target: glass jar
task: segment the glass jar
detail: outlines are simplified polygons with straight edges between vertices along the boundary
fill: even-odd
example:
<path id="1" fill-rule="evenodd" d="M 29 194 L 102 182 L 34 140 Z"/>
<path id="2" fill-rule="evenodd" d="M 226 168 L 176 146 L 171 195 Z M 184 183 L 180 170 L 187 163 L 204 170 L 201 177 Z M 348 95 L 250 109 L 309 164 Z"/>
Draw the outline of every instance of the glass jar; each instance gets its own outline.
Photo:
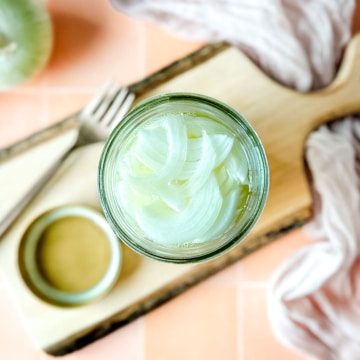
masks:
<path id="1" fill-rule="evenodd" d="M 145 256 L 159 260 L 176 263 L 196 262 L 210 259 L 223 253 L 242 241 L 254 226 L 262 213 L 267 198 L 269 183 L 269 170 L 265 153 L 257 134 L 243 116 L 233 108 L 215 99 L 203 95 L 188 93 L 170 93 L 150 98 L 140 103 L 131 110 L 113 131 L 105 144 L 99 165 L 98 180 L 100 199 L 105 216 L 119 238 L 132 249 Z"/>

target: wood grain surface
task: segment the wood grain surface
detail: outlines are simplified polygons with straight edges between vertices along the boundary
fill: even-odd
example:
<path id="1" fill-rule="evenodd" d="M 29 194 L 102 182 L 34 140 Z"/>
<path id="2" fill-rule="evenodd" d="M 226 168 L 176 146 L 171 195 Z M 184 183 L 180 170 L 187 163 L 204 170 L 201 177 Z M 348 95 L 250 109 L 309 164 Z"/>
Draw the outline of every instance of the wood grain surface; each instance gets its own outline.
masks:
<path id="1" fill-rule="evenodd" d="M 213 260 L 190 267 L 185 272 L 181 271 L 162 286 L 153 290 L 135 302 L 89 325 L 84 326 L 82 330 L 68 335 L 44 348 L 50 354 L 59 355 L 73 351 L 101 337 L 152 309 L 175 296 L 194 284 L 214 273 L 307 221 L 311 215 L 312 198 L 309 188 L 304 161 L 304 147 L 308 134 L 321 124 L 355 112 L 360 111 L 360 36 L 356 36 L 351 42 L 346 52 L 337 77 L 333 83 L 325 89 L 313 93 L 301 94 L 281 86 L 270 79 L 239 51 L 225 44 L 208 45 L 192 55 L 173 64 L 148 78 L 130 86 L 138 96 L 137 101 L 152 95 L 166 92 L 187 91 L 200 93 L 215 97 L 229 104 L 241 112 L 254 127 L 263 143 L 269 162 L 271 179 L 269 197 L 264 213 L 256 227 L 246 240 L 227 254 Z M 0 151 L 0 161 L 4 162 L 76 125 L 73 118 L 69 118 L 9 148 Z"/>

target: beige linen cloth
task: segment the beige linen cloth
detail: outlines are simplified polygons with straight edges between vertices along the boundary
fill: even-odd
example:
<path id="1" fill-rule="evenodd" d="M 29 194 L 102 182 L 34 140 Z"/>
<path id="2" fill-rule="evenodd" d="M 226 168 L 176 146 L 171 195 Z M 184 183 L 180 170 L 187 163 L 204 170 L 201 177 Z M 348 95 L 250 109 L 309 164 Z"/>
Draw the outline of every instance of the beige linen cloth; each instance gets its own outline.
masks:
<path id="1" fill-rule="evenodd" d="M 360 264 L 359 255 L 360 233 L 360 120 L 352 117 L 321 128 L 309 136 L 306 146 L 306 158 L 311 171 L 315 202 L 315 217 L 305 228 L 318 240 L 294 254 L 274 273 L 270 286 L 268 300 L 270 323 L 277 338 L 288 346 L 312 358 L 351 360 L 360 359 Z M 112 0 L 113 6 L 118 10 L 145 21 L 154 22 L 181 36 L 210 42 L 225 40 L 238 47 L 272 77 L 283 84 L 301 91 L 307 91 L 325 86 L 334 78 L 343 50 L 351 35 L 350 29 L 355 2 L 348 0 L 136 0 Z"/>

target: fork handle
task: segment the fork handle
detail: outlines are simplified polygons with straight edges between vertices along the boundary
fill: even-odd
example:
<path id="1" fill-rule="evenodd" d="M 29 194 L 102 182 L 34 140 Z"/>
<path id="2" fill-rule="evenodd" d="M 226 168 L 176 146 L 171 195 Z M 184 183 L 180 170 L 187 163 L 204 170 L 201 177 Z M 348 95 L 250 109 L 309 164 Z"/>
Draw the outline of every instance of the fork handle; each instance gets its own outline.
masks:
<path id="1" fill-rule="evenodd" d="M 0 222 L 0 239 L 9 228 L 15 221 L 23 212 L 43 187 L 52 177 L 55 173 L 61 163 L 67 158 L 74 148 L 72 145 L 61 157 L 54 162 L 51 166 L 36 182 L 26 193 L 8 212 L 5 216 Z"/>

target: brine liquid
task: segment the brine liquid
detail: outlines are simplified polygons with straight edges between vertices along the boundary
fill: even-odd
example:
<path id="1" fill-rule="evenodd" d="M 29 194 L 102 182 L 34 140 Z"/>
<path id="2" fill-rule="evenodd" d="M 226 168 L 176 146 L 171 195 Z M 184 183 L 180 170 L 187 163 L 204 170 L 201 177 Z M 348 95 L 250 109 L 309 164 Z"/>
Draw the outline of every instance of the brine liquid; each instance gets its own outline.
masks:
<path id="1" fill-rule="evenodd" d="M 126 143 L 118 160 L 117 182 L 120 202 L 123 214 L 127 221 L 141 230 L 148 239 L 161 244 L 182 246 L 210 241 L 219 237 L 231 227 L 241 216 L 251 191 L 250 186 L 248 160 L 241 143 L 231 129 L 206 115 L 196 115 L 184 112 L 160 117 L 148 122 L 140 128 L 134 131 Z"/>

